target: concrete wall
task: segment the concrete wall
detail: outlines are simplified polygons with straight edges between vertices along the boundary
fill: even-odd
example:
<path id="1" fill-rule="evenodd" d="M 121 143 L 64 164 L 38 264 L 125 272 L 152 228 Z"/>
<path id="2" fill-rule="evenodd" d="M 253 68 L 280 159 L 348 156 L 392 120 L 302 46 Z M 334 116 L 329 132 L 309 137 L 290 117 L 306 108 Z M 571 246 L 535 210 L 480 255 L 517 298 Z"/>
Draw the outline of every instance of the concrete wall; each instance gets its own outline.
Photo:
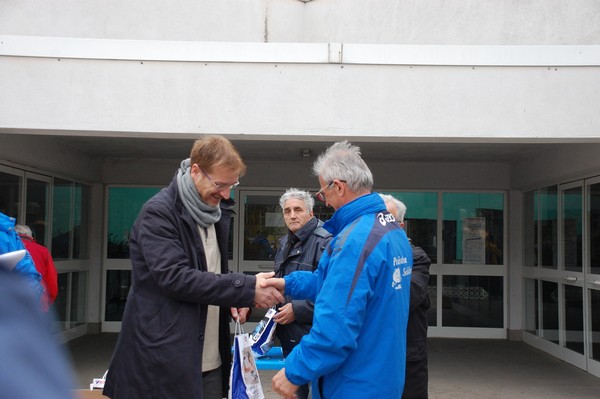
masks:
<path id="1" fill-rule="evenodd" d="M 90 134 L 157 135 L 211 133 L 257 135 L 295 135 L 322 137 L 393 137 L 408 140 L 442 139 L 511 140 L 599 139 L 600 116 L 595 105 L 600 103 L 600 67 L 528 67 L 416 66 L 308 64 L 169 62 L 3 57 L 0 63 L 0 86 L 11 96 L 0 96 L 0 130 L 33 130 L 84 131 Z"/>
<path id="2" fill-rule="evenodd" d="M 442 190 L 446 189 L 459 190 L 508 190 L 510 186 L 510 165 L 498 163 L 409 163 L 389 162 L 368 162 L 375 179 L 374 190 Z M 244 188 L 280 188 L 296 187 L 308 189 L 315 189 L 319 187 L 318 180 L 311 172 L 312 162 L 248 162 L 247 174 L 239 180 Z M 179 166 L 180 160 L 164 160 L 157 162 L 150 160 L 112 160 L 105 162 L 103 169 L 103 181 L 108 184 L 140 184 L 163 185 L 169 184 Z M 138 167 L 143 164 L 143 168 Z"/>
<path id="3" fill-rule="evenodd" d="M 37 173 L 48 174 L 49 172 L 53 175 L 70 179 L 77 180 L 87 183 L 98 181 L 101 175 L 103 161 L 91 158 L 77 149 L 63 144 L 57 145 L 51 137 L 42 137 L 30 135 L 0 135 L 0 161 L 6 161 L 13 166 L 20 166 Z"/>
<path id="4" fill-rule="evenodd" d="M 564 144 L 558 148 L 539 153 L 537 157 L 516 164 L 512 167 L 511 174 L 511 186 L 514 188 L 524 190 L 542 187 L 546 185 L 566 183 L 570 181 L 597 176 L 600 175 L 600 144 L 596 143 L 590 143 L 585 146 L 579 146 L 571 144 Z M 600 125 L 594 125 L 594 129 L 600 133 Z"/>
<path id="5" fill-rule="evenodd" d="M 559 0 L 509 1 L 400 1 L 316 0 L 306 3 L 295 0 L 184 0 L 173 4 L 161 1 L 59 1 L 23 0 L 0 3 L 0 88 L 10 96 L 0 96 L 0 131 L 48 129 L 89 134 L 158 135 L 203 133 L 363 137 L 393 137 L 405 139 L 550 140 L 569 138 L 598 139 L 600 91 L 600 2 L 584 0 L 573 3 Z M 334 60 L 329 43 L 344 43 Z M 263 48 L 243 46 L 264 43 L 283 46 Z M 210 51 L 197 46 L 219 41 Z"/>
<path id="6" fill-rule="evenodd" d="M 485 0 L 402 0 L 314 0 L 307 3 L 295 0 L 182 0 L 175 3 L 156 0 L 105 1 L 39 0 L 10 0 L 0 3 L 0 34 L 40 36 L 122 39 L 256 42 L 369 43 L 503 45 L 555 45 L 600 44 L 600 3 L 594 0 L 579 0 L 575 3 L 562 0 L 503 1 Z"/>

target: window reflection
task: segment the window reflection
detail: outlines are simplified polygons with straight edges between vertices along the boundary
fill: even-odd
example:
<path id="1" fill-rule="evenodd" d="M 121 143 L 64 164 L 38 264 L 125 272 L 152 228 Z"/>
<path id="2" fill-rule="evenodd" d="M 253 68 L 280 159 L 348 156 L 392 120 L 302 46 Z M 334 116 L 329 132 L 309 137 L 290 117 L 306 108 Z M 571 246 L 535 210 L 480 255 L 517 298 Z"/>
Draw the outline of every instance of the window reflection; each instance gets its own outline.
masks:
<path id="1" fill-rule="evenodd" d="M 583 313 L 583 289 L 575 286 L 566 285 L 564 286 L 565 314 L 565 346 L 570 349 L 581 354 L 585 353 L 584 352 Z"/>
<path id="2" fill-rule="evenodd" d="M 428 326 L 437 326 L 437 275 L 430 275 L 428 283 L 428 294 L 430 301 L 430 307 L 427 312 Z"/>
<path id="3" fill-rule="evenodd" d="M 557 269 L 558 259 L 557 253 L 558 247 L 558 205 L 557 186 L 551 186 L 540 190 L 539 199 L 539 213 L 538 217 L 540 222 L 541 234 L 541 267 Z"/>
<path id="4" fill-rule="evenodd" d="M 405 217 L 405 230 L 408 236 L 416 246 L 422 247 L 433 263 L 437 263 L 437 236 L 438 202 L 438 194 L 434 192 L 388 192 L 406 205 L 407 209 Z"/>
<path id="5" fill-rule="evenodd" d="M 526 266 L 533 267 L 538 266 L 538 250 L 539 246 L 538 241 L 538 208 L 539 210 L 538 202 L 539 196 L 537 190 L 524 193 L 524 224 L 525 228 L 524 235 L 524 265 Z"/>
<path id="6" fill-rule="evenodd" d="M 582 271 L 582 234 L 583 228 L 582 205 L 582 187 L 576 187 L 562 191 L 562 214 L 563 260 L 565 270 L 578 271 Z"/>
<path id="7" fill-rule="evenodd" d="M 442 299 L 442 320 L 443 326 L 462 327 L 478 327 L 499 328 L 503 327 L 503 277 L 479 276 L 443 276 Z"/>
<path id="8" fill-rule="evenodd" d="M 539 315 L 538 308 L 539 303 L 538 294 L 538 280 L 530 279 L 525 279 L 524 285 L 525 301 L 525 325 L 524 330 L 528 332 L 537 336 L 539 332 L 538 315 Z"/>
<path id="9" fill-rule="evenodd" d="M 545 281 L 541 281 L 542 289 L 542 323 L 541 337 L 551 342 L 558 344 L 559 340 L 558 331 L 559 326 L 558 319 L 558 284 L 553 282 Z"/>
<path id="10" fill-rule="evenodd" d="M 591 352 L 590 357 L 595 360 L 600 361 L 600 311 L 597 310 L 600 309 L 600 290 L 589 290 L 590 296 L 590 306 L 591 332 L 590 336 L 591 338 Z M 596 311 L 594 312 L 594 308 Z"/>
<path id="11" fill-rule="evenodd" d="M 129 258 L 129 238 L 130 230 L 141 209 L 145 202 L 158 192 L 161 188 L 133 187 L 111 187 L 109 191 L 107 252 L 107 258 L 116 258 L 125 259 Z"/>
<path id="12" fill-rule="evenodd" d="M 590 272 L 594 274 L 600 274 L 600 182 L 589 186 L 588 190 L 589 196 L 589 227 L 590 231 L 589 236 L 589 242 Z"/>
<path id="13" fill-rule="evenodd" d="M 72 258 L 77 259 L 88 259 L 89 223 L 89 213 L 90 195 L 88 186 L 75 183 L 74 188 L 73 215 L 73 245 Z"/>
<path id="14" fill-rule="evenodd" d="M 105 321 L 121 321 L 125 307 L 127 297 L 131 283 L 131 271 L 127 270 L 107 270 L 107 276 L 105 310 Z"/>
<path id="15" fill-rule="evenodd" d="M 71 226 L 72 183 L 72 182 L 60 179 L 54 179 L 53 200 L 52 247 L 52 255 L 54 259 L 69 259 L 69 249 Z"/>
<path id="16" fill-rule="evenodd" d="M 443 193 L 443 255 L 444 263 L 465 264 L 487 264 L 498 265 L 503 264 L 504 208 L 504 195 L 500 193 L 496 194 L 474 193 Z"/>
<path id="17" fill-rule="evenodd" d="M 19 218 L 19 205 L 21 201 L 20 195 L 21 191 L 21 177 L 19 176 L 3 172 L 0 172 L 0 212 L 17 219 Z"/>
<path id="18" fill-rule="evenodd" d="M 71 300 L 69 325 L 71 329 L 86 322 L 86 300 L 87 272 L 75 272 L 71 274 L 71 290 L 70 294 Z"/>
<path id="19" fill-rule="evenodd" d="M 75 183 L 71 181 L 55 178 L 53 187 L 52 232 L 52 254 L 54 259 L 82 259 L 87 258 L 88 231 L 89 225 L 89 189 L 87 186 Z"/>
<path id="20" fill-rule="evenodd" d="M 31 178 L 27 178 L 27 194 L 26 217 L 26 224 L 30 227 L 37 242 L 43 245 L 46 245 L 47 239 L 46 235 L 48 215 L 48 199 L 49 183 Z"/>
<path id="21" fill-rule="evenodd" d="M 55 309 L 57 318 L 57 330 L 62 331 L 66 329 L 67 313 L 68 294 L 69 280 L 69 273 L 59 273 L 57 281 L 58 281 L 58 293 L 55 301 L 52 307 Z"/>

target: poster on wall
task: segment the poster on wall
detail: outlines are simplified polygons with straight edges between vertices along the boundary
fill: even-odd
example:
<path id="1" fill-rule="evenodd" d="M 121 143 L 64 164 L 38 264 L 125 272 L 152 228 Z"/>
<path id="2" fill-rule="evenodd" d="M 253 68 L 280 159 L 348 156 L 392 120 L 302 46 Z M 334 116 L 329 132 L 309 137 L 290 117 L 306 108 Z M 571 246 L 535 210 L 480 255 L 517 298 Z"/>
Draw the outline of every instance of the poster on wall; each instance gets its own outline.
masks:
<path id="1" fill-rule="evenodd" d="M 485 243 L 486 221 L 484 217 L 469 217 L 463 219 L 463 264 L 485 264 Z"/>

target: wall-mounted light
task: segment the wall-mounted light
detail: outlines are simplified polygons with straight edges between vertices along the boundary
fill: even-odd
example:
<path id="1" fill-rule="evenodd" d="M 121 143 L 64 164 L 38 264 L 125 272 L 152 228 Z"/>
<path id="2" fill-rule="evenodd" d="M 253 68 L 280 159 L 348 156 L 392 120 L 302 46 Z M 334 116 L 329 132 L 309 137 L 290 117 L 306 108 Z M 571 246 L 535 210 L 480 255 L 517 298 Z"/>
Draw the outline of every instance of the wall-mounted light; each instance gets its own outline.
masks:
<path id="1" fill-rule="evenodd" d="M 312 151 L 308 148 L 303 148 L 301 151 L 301 155 L 303 159 L 307 159 L 311 157 L 312 155 Z"/>

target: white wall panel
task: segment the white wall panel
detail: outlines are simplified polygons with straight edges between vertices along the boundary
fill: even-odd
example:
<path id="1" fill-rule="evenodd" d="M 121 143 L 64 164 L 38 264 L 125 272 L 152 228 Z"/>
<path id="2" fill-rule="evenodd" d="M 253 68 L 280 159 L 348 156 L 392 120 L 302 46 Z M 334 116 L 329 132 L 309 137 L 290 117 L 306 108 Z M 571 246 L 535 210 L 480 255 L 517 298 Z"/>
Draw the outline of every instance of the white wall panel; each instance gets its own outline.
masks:
<path id="1" fill-rule="evenodd" d="M 483 0 L 316 0 L 306 3 L 295 0 L 182 0 L 175 2 L 156 0 L 103 1 L 43 0 L 5 0 L 0 3 L 0 34 L 66 37 L 160 40 L 284 42 L 305 42 L 322 43 L 333 42 L 360 43 L 504 45 L 553 45 L 600 44 L 599 2 L 595 0 L 566 1 L 562 0 L 509 0 L 505 1 Z"/>
<path id="2" fill-rule="evenodd" d="M 0 86 L 7 95 L 0 96 L 0 129 L 43 129 L 121 132 L 116 135 L 224 133 L 229 134 L 291 135 L 339 137 L 395 137 L 408 140 L 434 138 L 452 139 L 521 140 L 599 138 L 600 116 L 596 105 L 600 103 L 600 67 L 495 67 L 391 66 L 309 64 L 159 62 L 3 57 L 0 66 Z"/>

